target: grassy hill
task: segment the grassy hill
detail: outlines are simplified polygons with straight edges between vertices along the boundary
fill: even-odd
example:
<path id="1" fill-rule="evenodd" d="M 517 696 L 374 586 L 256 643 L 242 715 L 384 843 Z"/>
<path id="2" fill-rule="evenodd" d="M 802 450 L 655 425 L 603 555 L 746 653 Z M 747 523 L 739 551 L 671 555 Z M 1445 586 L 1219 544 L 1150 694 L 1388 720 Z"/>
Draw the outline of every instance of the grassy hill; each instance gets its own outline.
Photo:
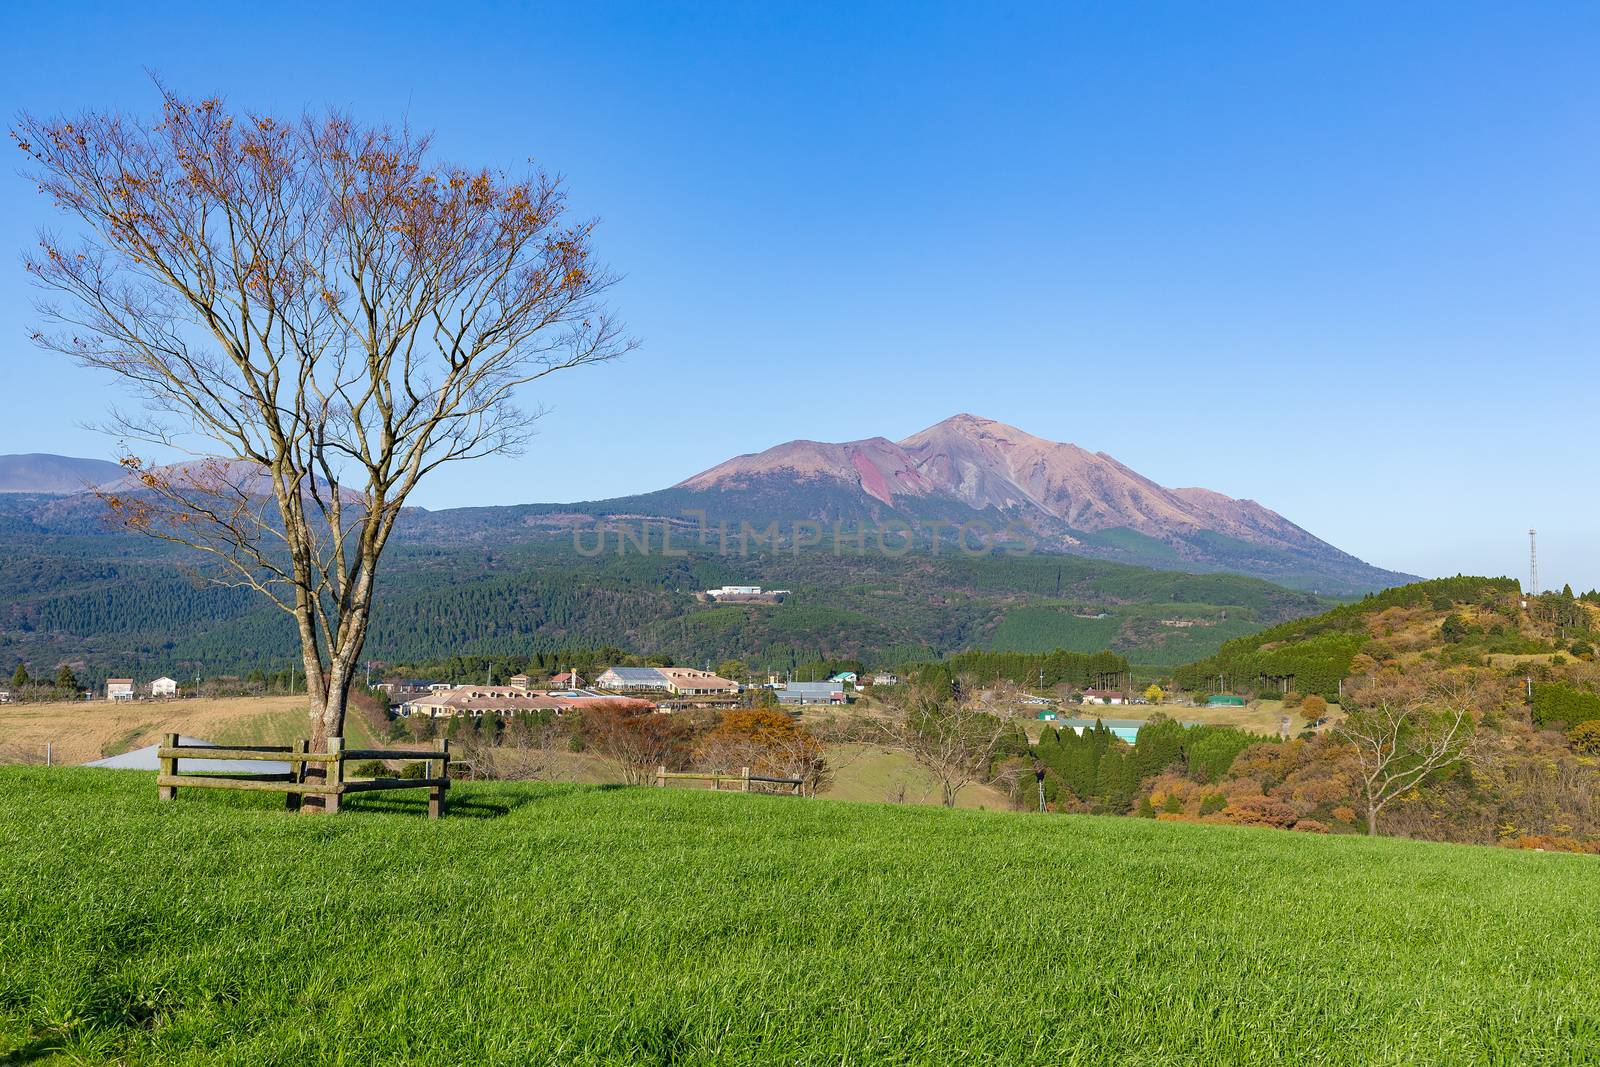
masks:
<path id="1" fill-rule="evenodd" d="M 339 818 L 289 817 L 263 797 L 193 793 L 158 807 L 150 775 L 14 768 L 0 771 L 8 803 L 0 808 L 0 1060 L 34 1063 L 862 1063 L 1578 1063 L 1600 1046 L 1592 977 L 1600 963 L 1594 858 L 1116 819 L 952 811 L 647 789 L 506 785 L 460 787 L 452 816 L 436 822 L 359 797 Z"/>

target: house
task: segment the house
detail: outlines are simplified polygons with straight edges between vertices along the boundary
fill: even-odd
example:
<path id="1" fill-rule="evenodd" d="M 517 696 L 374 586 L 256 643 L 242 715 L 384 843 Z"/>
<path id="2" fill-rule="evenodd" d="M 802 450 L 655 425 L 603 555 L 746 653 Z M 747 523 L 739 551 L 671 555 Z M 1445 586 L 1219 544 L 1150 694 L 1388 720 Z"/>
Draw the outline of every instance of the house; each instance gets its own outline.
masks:
<path id="1" fill-rule="evenodd" d="M 173 678 L 163 676 L 154 680 L 150 684 L 150 693 L 153 698 L 175 698 L 178 694 L 178 684 Z"/>
<path id="2" fill-rule="evenodd" d="M 847 684 L 853 687 L 857 685 L 858 676 L 856 672 L 850 671 L 841 671 L 832 676 L 828 681 L 839 684 Z"/>
<path id="3" fill-rule="evenodd" d="M 111 701 L 132 700 L 136 699 L 136 695 L 133 678 L 108 678 L 106 684 L 107 699 Z"/>
<path id="4" fill-rule="evenodd" d="M 677 696 L 733 696 L 739 692 L 738 683 L 721 677 L 710 671 L 679 667 L 664 667 L 657 670 L 666 678 L 668 691 Z"/>
<path id="5" fill-rule="evenodd" d="M 516 688 L 523 689 L 529 688 L 531 681 L 530 676 L 524 673 L 520 673 L 510 677 L 508 680 L 509 685 Z"/>
<path id="6" fill-rule="evenodd" d="M 559 690 L 574 690 L 583 688 L 584 681 L 576 671 L 568 671 L 555 674 L 551 680 L 551 688 Z"/>
<path id="7" fill-rule="evenodd" d="M 1128 702 L 1125 693 L 1119 690 L 1112 690 L 1091 688 L 1085 690 L 1081 699 L 1081 705 L 1120 705 Z"/>
<path id="8" fill-rule="evenodd" d="M 0 690 L 0 703 L 9 703 L 11 700 L 11 692 L 4 690 Z"/>
<path id="9" fill-rule="evenodd" d="M 641 711 L 654 711 L 656 706 L 648 701 L 611 696 L 561 696 L 510 686 L 459 686 L 447 691 L 418 696 L 401 707 L 402 716 L 419 715 L 431 718 L 479 717 L 485 714 L 494 714 L 507 717 L 526 712 L 552 711 L 558 715 L 588 707 L 605 706 L 630 708 Z"/>
<path id="10" fill-rule="evenodd" d="M 669 684 L 665 675 L 658 669 L 651 667 L 612 667 L 601 673 L 596 679 L 596 685 L 601 689 L 615 691 L 644 690 L 669 690 Z"/>
<path id="11" fill-rule="evenodd" d="M 876 686 L 880 685 L 889 686 L 900 684 L 900 680 L 897 675 L 891 672 L 876 672 L 872 678 L 872 685 Z"/>
<path id="12" fill-rule="evenodd" d="M 778 690 L 776 694 L 780 704 L 846 704 L 848 699 L 842 684 L 831 681 L 820 682 L 789 682 L 785 688 Z"/>

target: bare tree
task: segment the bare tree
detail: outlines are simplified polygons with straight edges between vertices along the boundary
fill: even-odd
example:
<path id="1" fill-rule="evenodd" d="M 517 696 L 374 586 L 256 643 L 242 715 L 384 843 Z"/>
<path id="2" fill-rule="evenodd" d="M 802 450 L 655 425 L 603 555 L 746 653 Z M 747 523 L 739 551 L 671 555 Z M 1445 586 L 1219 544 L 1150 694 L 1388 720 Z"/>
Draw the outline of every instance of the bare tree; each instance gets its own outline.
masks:
<path id="1" fill-rule="evenodd" d="M 881 725 L 886 744 L 905 753 L 934 776 L 940 787 L 942 803 L 953 808 L 958 791 L 970 782 L 986 779 L 1009 727 L 1003 720 L 987 711 L 980 700 L 950 698 L 935 685 L 913 685 L 898 698 L 897 714 Z"/>
<path id="2" fill-rule="evenodd" d="M 141 413 L 114 413 L 110 426 L 124 441 L 178 448 L 206 460 L 159 470 L 130 457 L 130 491 L 106 494 L 115 515 L 131 529 L 191 547 L 207 559 L 206 580 L 258 591 L 293 618 L 300 641 L 315 745 L 342 733 L 349 693 L 369 627 L 379 562 L 410 492 L 440 465 L 518 449 L 540 411 L 517 406 L 524 386 L 559 371 L 613 358 L 631 346 L 599 301 L 612 279 L 592 261 L 590 222 L 568 223 L 561 183 L 538 171 L 523 179 L 434 162 L 427 137 L 402 128 L 362 127 L 343 115 L 289 120 L 230 110 L 218 99 L 185 100 L 163 89 L 159 122 L 93 112 L 68 120 L 21 116 L 12 132 L 44 194 L 84 229 L 75 242 L 45 232 L 26 266 L 42 289 L 40 345 L 122 378 L 145 404 Z"/>
<path id="3" fill-rule="evenodd" d="M 1477 696 L 1468 686 L 1440 681 L 1423 692 L 1389 692 L 1381 690 L 1371 702 L 1352 708 L 1332 732 L 1352 745 L 1357 755 L 1369 834 L 1377 835 L 1379 813 L 1394 799 L 1411 791 L 1437 772 L 1471 757 L 1477 715 L 1475 707 Z"/>

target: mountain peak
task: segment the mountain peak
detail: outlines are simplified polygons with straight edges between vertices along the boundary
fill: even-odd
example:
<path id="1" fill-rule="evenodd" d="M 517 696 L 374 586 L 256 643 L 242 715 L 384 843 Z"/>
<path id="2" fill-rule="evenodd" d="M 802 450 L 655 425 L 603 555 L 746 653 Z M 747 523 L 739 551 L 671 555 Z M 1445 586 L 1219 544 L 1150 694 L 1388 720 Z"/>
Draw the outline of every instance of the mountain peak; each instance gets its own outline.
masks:
<path id="1" fill-rule="evenodd" d="M 1024 521 L 1044 545 L 1056 544 L 1068 550 L 1147 562 L 1160 557 L 1185 569 L 1228 569 L 1281 580 L 1289 572 L 1341 578 L 1317 583 L 1320 587 L 1375 588 L 1406 578 L 1366 566 L 1260 504 L 1199 488 L 1168 489 L 1106 454 L 1042 438 L 995 420 L 962 411 L 897 442 L 878 437 L 836 444 L 799 440 L 730 460 L 678 484 L 677 489 L 741 495 L 744 508 L 759 505 L 780 514 L 802 511 L 801 498 L 816 500 L 825 489 L 829 515 L 806 516 L 837 518 L 853 492 L 867 514 L 877 514 L 880 505 L 905 518 L 972 514 L 996 525 Z"/>

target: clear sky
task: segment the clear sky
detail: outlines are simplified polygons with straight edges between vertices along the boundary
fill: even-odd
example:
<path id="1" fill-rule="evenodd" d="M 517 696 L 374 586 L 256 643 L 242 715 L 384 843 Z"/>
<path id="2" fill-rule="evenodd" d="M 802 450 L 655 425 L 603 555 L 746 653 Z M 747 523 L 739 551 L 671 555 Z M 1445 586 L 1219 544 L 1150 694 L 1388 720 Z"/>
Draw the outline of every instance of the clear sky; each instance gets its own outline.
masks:
<path id="1" fill-rule="evenodd" d="M 614 302 L 644 345 L 624 363 L 576 372 L 539 395 L 553 410 L 527 456 L 460 468 L 423 491 L 424 506 L 588 499 L 659 489 L 728 457 L 794 438 L 902 437 L 960 410 L 1109 453 L 1158 482 L 1254 498 L 1369 562 L 1417 573 L 1526 573 L 1526 528 L 1539 527 L 1544 585 L 1600 586 L 1595 416 L 1600 387 L 1600 4 L 1576 3 L 891 5 L 471 4 L 80 5 L 11 2 L 0 16 L 0 84 L 9 110 L 156 109 L 146 67 L 184 93 L 221 92 L 240 107 L 291 112 L 328 105 L 435 130 L 443 154 L 465 164 L 518 168 L 530 155 L 567 177 L 577 210 L 601 218 L 598 248 L 624 278 Z M 28 346 L 32 294 L 14 257 L 0 271 L 0 351 L 6 387 L 0 451 L 109 456 L 116 444 L 78 427 L 118 399 L 110 384 Z M 0 172 L 0 244 L 21 251 L 51 215 L 27 181 Z"/>

